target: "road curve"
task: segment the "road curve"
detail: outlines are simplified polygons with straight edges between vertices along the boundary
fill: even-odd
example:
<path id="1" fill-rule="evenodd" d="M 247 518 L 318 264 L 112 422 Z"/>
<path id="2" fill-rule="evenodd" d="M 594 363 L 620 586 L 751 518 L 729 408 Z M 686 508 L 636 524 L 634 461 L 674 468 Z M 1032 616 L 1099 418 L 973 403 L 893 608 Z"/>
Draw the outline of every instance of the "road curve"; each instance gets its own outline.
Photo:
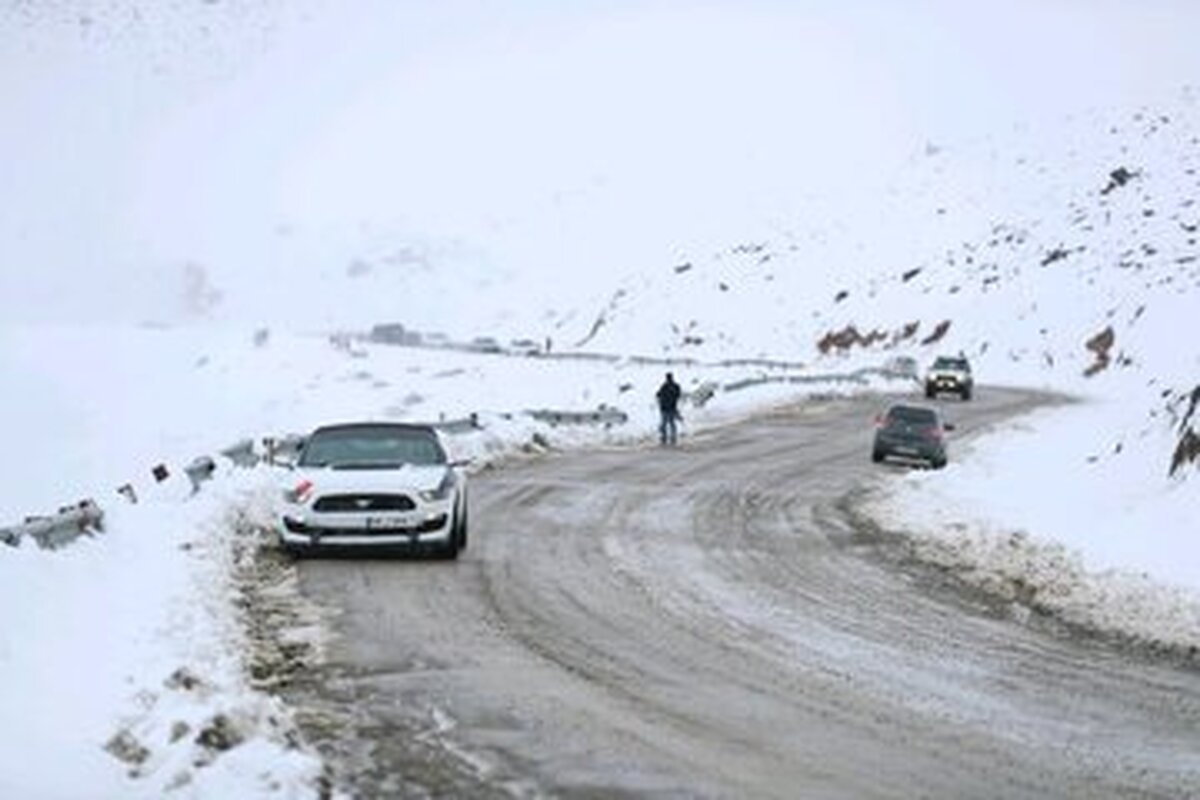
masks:
<path id="1" fill-rule="evenodd" d="M 1022 624 L 888 556 L 886 542 L 855 527 L 852 500 L 867 479 L 890 469 L 869 463 L 870 420 L 882 398 L 813 401 L 689 439 L 678 449 L 612 449 L 558 455 L 479 475 L 472 480 L 472 543 L 458 563 L 405 560 L 313 560 L 300 562 L 304 594 L 336 612 L 329 663 L 290 690 L 289 698 L 349 789 L 360 796 L 761 797 L 1200 797 L 1200 674 L 1090 640 Z M 1047 400 L 1033 393 L 985 388 L 972 403 L 944 402 L 959 440 Z"/>

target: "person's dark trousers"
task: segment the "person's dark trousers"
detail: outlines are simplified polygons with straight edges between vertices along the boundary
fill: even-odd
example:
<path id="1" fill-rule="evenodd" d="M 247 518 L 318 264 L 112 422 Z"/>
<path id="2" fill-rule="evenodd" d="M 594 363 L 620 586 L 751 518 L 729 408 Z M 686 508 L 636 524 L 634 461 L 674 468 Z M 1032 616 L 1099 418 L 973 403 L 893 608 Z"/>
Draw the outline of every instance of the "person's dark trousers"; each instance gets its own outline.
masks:
<path id="1" fill-rule="evenodd" d="M 677 442 L 677 423 L 676 416 L 673 412 L 661 411 L 660 434 L 660 442 L 664 445 L 675 445 Z"/>

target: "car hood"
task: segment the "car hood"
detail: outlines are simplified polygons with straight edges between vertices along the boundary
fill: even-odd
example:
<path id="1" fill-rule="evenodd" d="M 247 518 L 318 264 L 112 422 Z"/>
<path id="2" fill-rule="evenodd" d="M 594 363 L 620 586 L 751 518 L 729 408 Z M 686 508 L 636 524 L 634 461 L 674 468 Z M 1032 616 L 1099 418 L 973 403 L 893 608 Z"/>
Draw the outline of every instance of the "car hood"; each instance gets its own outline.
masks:
<path id="1" fill-rule="evenodd" d="M 317 493 L 344 491 L 351 492 L 393 492 L 399 490 L 417 491 L 432 490 L 439 486 L 450 468 L 444 465 L 416 466 L 411 464 L 393 468 L 311 468 L 296 470 L 296 482 L 310 481 Z"/>

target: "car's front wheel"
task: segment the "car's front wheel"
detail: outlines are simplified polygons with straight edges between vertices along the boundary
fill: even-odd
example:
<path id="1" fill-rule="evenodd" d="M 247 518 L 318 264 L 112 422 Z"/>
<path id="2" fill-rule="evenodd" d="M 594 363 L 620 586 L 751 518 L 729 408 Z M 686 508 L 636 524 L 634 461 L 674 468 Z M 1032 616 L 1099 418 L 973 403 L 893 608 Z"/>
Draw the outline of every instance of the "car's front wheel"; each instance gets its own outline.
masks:
<path id="1" fill-rule="evenodd" d="M 434 552 L 434 556 L 439 559 L 452 560 L 457 559 L 462 550 L 466 548 L 468 522 L 466 507 L 464 503 L 462 510 L 456 513 L 451 526 L 450 534 L 446 542 Z"/>
<path id="2" fill-rule="evenodd" d="M 466 548 L 468 539 L 468 513 L 466 505 L 464 500 L 463 507 L 457 520 L 454 539 L 457 550 L 461 551 Z"/>
<path id="3" fill-rule="evenodd" d="M 456 538 L 452 535 L 447 541 L 436 549 L 433 554 L 436 559 L 453 560 L 458 558 L 460 551 Z"/>
<path id="4" fill-rule="evenodd" d="M 882 450 L 874 449 L 872 452 L 871 458 L 872 462 L 876 463 L 880 463 L 884 460 L 885 454 Z"/>

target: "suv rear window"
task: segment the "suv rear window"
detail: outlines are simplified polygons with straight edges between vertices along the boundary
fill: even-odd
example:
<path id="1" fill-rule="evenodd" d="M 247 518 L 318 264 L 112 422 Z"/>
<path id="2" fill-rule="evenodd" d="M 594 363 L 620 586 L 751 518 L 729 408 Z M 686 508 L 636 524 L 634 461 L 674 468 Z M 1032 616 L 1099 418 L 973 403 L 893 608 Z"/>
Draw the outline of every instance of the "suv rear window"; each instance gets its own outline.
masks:
<path id="1" fill-rule="evenodd" d="M 938 421 L 936 413 L 932 409 L 908 406 L 894 406 L 888 411 L 887 418 L 889 422 L 898 422 L 923 425 L 936 425 Z"/>

